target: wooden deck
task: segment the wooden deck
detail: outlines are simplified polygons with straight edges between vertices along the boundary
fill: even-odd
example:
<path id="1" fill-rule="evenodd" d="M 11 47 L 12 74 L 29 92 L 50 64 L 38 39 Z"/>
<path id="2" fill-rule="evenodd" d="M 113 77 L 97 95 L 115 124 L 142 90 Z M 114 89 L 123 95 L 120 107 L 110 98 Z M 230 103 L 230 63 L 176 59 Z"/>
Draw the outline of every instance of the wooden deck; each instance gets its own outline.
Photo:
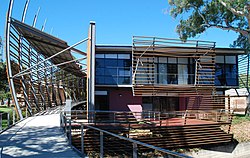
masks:
<path id="1" fill-rule="evenodd" d="M 76 114 L 71 116 L 71 119 L 75 119 L 80 122 L 89 125 L 126 137 L 158 147 L 169 149 L 192 147 L 199 147 L 203 145 L 214 144 L 227 143 L 232 140 L 232 134 L 229 134 L 221 129 L 221 125 L 230 125 L 231 121 L 228 121 L 233 117 L 227 112 L 222 113 L 214 111 L 187 111 L 189 112 L 162 113 L 156 112 L 152 114 L 144 114 L 140 113 L 136 114 L 131 112 L 107 112 L 95 113 L 95 120 L 91 123 L 87 123 L 85 114 Z M 104 148 L 108 148 L 111 153 L 118 153 L 122 151 L 131 151 L 132 147 L 131 143 L 125 141 L 117 140 L 113 137 L 105 135 L 104 142 Z M 100 132 L 85 128 L 84 145 L 85 143 L 85 151 L 90 152 L 94 150 L 99 150 L 100 142 Z M 81 149 L 80 128 L 79 124 L 72 124 L 72 134 L 73 136 L 72 141 L 75 147 Z M 138 146 L 138 150 L 148 152 L 145 148 Z"/>

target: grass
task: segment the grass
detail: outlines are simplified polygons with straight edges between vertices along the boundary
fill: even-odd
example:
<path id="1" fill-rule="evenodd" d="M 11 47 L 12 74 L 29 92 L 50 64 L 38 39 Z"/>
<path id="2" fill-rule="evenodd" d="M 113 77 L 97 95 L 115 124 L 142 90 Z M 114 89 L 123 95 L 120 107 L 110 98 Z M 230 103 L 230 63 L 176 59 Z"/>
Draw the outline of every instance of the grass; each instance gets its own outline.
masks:
<path id="1" fill-rule="evenodd" d="M 9 113 L 10 115 L 10 125 L 12 122 L 12 115 L 13 111 L 12 113 L 12 108 L 10 108 L 6 106 L 1 106 L 0 109 L 0 113 Z M 3 115 L 2 118 L 2 129 L 8 128 L 7 127 L 7 115 Z"/>
<path id="2" fill-rule="evenodd" d="M 233 124 L 240 124 L 241 123 L 250 121 L 250 117 L 248 116 L 241 115 L 238 115 L 234 116 L 232 123 Z"/>

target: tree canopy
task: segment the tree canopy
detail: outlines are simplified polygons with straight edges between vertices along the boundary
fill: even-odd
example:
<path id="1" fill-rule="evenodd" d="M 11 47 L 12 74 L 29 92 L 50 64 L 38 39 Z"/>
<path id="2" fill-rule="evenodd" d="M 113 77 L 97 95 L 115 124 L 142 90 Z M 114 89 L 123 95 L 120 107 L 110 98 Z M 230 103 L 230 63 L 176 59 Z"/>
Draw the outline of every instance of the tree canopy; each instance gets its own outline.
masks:
<path id="1" fill-rule="evenodd" d="M 233 42 L 232 47 L 238 47 L 250 50 L 250 30 L 249 26 L 250 22 L 250 0 L 167 0 L 172 7 L 170 13 L 174 18 L 181 17 L 180 22 L 177 27 L 177 31 L 181 39 L 185 41 L 187 38 L 194 37 L 209 28 L 218 28 L 223 30 L 232 31 L 239 33 L 238 38 Z"/>

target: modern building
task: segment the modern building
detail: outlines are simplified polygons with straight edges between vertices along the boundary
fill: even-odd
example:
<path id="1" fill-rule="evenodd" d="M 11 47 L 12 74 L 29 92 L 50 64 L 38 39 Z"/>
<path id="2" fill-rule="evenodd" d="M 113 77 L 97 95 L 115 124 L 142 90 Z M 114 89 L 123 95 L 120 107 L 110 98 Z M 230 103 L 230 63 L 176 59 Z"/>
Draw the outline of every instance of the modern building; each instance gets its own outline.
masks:
<path id="1" fill-rule="evenodd" d="M 240 57 L 246 53 L 243 49 L 221 48 L 216 48 L 214 42 L 198 41 L 191 41 L 183 42 L 178 40 L 153 37 L 133 37 L 133 46 L 111 45 L 96 45 L 95 66 L 95 110 L 126 111 L 130 110 L 128 105 L 135 105 L 142 106 L 142 110 L 148 111 L 159 111 L 163 112 L 172 111 L 181 111 L 189 109 L 202 110 L 225 109 L 225 90 L 232 89 L 237 89 L 239 86 L 239 71 L 238 62 Z"/>

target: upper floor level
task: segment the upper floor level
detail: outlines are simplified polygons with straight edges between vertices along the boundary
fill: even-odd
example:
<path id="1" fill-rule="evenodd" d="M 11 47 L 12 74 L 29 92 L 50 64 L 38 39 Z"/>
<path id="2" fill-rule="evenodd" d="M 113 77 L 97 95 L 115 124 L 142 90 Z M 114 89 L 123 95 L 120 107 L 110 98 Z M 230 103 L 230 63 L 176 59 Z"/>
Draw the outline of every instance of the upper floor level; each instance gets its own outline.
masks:
<path id="1" fill-rule="evenodd" d="M 231 88 L 239 86 L 238 77 L 239 74 L 238 69 L 238 56 L 243 54 L 246 52 L 240 49 L 222 48 L 214 48 L 214 55 L 206 56 L 206 54 L 201 58 L 194 58 L 195 49 L 185 48 L 189 53 L 191 55 L 182 55 L 180 53 L 160 55 L 150 55 L 144 54 L 138 61 L 133 54 L 132 46 L 96 46 L 96 75 L 96 86 L 114 86 L 112 87 L 120 86 L 130 87 L 134 84 L 139 85 L 193 85 L 199 80 L 201 84 L 212 84 L 220 88 Z M 202 73 L 201 77 L 197 79 L 197 73 Z M 177 48 L 182 52 L 184 48 Z M 201 69 L 198 72 L 197 69 Z M 207 82 L 211 81 L 211 83 Z"/>

